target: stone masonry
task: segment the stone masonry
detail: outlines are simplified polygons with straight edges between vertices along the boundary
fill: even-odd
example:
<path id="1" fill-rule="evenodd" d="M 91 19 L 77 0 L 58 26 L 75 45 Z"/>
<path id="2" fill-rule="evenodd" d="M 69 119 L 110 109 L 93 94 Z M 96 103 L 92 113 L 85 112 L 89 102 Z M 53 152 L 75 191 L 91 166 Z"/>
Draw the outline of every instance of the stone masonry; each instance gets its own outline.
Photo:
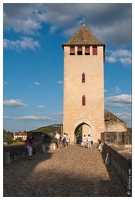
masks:
<path id="1" fill-rule="evenodd" d="M 100 133 L 104 131 L 104 71 L 104 44 L 99 41 L 89 30 L 86 26 L 82 26 L 80 30 L 73 36 L 73 38 L 63 45 L 64 53 L 64 92 L 63 125 L 63 132 L 68 133 L 70 139 L 70 143 L 73 144 L 76 142 L 75 130 L 81 125 L 87 125 L 87 135 L 89 132 L 92 136 L 94 143 L 100 138 Z M 75 54 L 70 56 L 70 48 L 73 44 L 75 48 Z M 90 55 L 85 55 L 85 49 L 86 45 L 90 47 Z M 77 49 L 81 44 L 82 50 L 82 55 L 78 55 Z M 93 55 L 93 48 L 96 44 L 97 50 L 97 55 Z M 85 105 L 82 105 L 82 100 L 83 94 L 85 97 Z M 85 75 L 85 82 L 82 82 L 82 76 L 83 72 Z"/>

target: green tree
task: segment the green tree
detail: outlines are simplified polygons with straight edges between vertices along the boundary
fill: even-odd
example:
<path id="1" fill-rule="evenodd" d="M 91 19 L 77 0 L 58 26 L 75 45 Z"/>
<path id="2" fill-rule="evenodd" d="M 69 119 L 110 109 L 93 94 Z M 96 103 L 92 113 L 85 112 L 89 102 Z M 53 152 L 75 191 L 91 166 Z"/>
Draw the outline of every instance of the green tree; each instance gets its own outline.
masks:
<path id="1" fill-rule="evenodd" d="M 8 133 L 4 134 L 3 137 L 4 141 L 7 141 L 8 145 L 9 144 L 13 142 L 12 135 Z"/>

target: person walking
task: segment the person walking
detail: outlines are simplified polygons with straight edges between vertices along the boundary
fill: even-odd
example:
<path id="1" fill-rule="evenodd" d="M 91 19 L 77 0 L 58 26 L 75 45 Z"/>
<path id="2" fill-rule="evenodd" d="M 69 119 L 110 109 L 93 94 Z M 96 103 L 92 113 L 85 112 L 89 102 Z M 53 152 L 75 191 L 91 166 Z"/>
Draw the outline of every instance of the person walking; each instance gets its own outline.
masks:
<path id="1" fill-rule="evenodd" d="M 101 139 L 98 139 L 98 145 L 97 147 L 100 153 L 101 150 Z"/>
<path id="2" fill-rule="evenodd" d="M 87 138 L 85 134 L 82 141 L 82 146 L 85 147 L 87 147 Z"/>
<path id="3" fill-rule="evenodd" d="M 88 148 L 91 148 L 91 137 L 89 133 L 87 138 L 88 144 Z"/>
<path id="4" fill-rule="evenodd" d="M 60 135 L 57 131 L 55 137 L 57 149 L 59 150 L 60 148 Z"/>
<path id="5" fill-rule="evenodd" d="M 27 137 L 26 141 L 25 141 L 28 153 L 29 160 L 31 160 L 32 156 L 33 150 L 35 147 L 35 141 L 33 137 L 32 138 L 32 133 L 28 133 L 27 136 Z"/>
<path id="6" fill-rule="evenodd" d="M 63 138 L 61 134 L 60 136 L 60 148 L 62 148 L 63 140 Z"/>
<path id="7" fill-rule="evenodd" d="M 68 147 L 69 141 L 68 134 L 66 132 L 66 149 Z"/>
<path id="8" fill-rule="evenodd" d="M 63 145 L 66 149 L 67 146 L 66 135 L 66 134 L 65 132 L 63 135 Z"/>

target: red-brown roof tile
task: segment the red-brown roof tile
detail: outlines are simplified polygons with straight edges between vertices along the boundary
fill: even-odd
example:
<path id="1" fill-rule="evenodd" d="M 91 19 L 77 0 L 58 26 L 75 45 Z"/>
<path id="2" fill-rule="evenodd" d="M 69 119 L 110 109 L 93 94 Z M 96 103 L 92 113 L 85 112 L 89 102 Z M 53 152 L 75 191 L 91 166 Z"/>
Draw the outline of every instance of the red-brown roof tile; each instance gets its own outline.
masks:
<path id="1" fill-rule="evenodd" d="M 71 39 L 67 42 L 65 43 L 61 46 L 77 45 L 93 45 L 100 46 L 104 46 L 105 44 L 99 41 L 91 31 L 84 25 L 71 37 Z"/>

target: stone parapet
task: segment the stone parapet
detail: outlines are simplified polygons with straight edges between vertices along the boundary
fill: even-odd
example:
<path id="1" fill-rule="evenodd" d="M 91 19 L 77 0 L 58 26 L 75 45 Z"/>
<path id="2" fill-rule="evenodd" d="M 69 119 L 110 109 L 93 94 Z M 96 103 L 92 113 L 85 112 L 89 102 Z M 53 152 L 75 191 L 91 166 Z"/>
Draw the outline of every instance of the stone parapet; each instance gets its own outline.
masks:
<path id="1" fill-rule="evenodd" d="M 117 147 L 111 144 L 104 143 L 103 147 L 103 151 L 102 152 L 105 162 L 106 165 L 111 164 L 114 169 L 119 177 L 121 181 L 127 190 L 128 194 L 129 193 L 131 192 L 132 182 L 132 156 L 131 152 L 128 151 L 124 149 L 120 148 Z"/>
<path id="2" fill-rule="evenodd" d="M 9 164 L 14 162 L 15 161 L 25 157 L 28 156 L 27 149 L 25 144 L 21 144 L 23 145 L 6 146 L 3 147 L 3 164 Z M 42 143 L 40 142 L 36 142 L 35 144 L 36 152 L 38 152 L 42 151 Z"/>

